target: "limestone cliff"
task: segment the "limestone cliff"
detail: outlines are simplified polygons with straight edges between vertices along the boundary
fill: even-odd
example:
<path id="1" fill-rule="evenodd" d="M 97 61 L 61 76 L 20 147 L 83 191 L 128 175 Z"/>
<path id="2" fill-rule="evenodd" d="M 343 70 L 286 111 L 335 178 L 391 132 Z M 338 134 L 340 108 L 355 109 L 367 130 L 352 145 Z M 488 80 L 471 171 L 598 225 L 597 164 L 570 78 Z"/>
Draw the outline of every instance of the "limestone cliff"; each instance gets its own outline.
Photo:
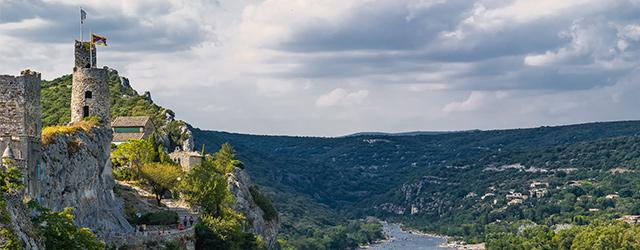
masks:
<path id="1" fill-rule="evenodd" d="M 3 194 L 2 209 L 0 213 L 2 218 L 0 221 L 0 228 L 2 231 L 0 234 L 0 246 L 4 246 L 9 241 L 15 240 L 26 249 L 34 250 L 45 249 L 44 246 L 43 239 L 37 233 L 29 215 L 26 205 L 22 202 L 21 195 Z"/>
<path id="2" fill-rule="evenodd" d="M 88 132 L 80 131 L 73 133 L 63 134 L 55 136 L 51 142 L 42 146 L 42 162 L 36 180 L 38 188 L 33 196 L 42 205 L 50 209 L 59 211 L 67 207 L 75 207 L 76 222 L 79 226 L 91 228 L 99 236 L 103 238 L 111 235 L 132 232 L 133 228 L 126 220 L 123 213 L 122 202 L 114 196 L 113 189 L 115 184 L 112 174 L 110 155 L 111 132 L 108 128 L 97 127 Z"/>
<path id="3" fill-rule="evenodd" d="M 247 231 L 258 235 L 262 237 L 269 248 L 270 249 L 277 249 L 278 217 L 267 221 L 264 217 L 265 213 L 256 203 L 249 189 L 254 186 L 245 170 L 235 168 L 233 172 L 228 179 L 229 187 L 235 199 L 234 211 L 235 210 L 245 215 L 251 226 Z"/>

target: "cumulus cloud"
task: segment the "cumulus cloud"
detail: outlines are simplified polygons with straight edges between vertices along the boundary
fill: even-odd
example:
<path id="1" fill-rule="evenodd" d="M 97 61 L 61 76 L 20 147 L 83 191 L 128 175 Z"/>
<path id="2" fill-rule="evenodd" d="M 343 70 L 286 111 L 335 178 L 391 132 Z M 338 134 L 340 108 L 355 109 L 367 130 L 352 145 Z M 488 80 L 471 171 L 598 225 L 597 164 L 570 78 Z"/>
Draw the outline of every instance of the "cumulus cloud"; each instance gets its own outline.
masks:
<path id="1" fill-rule="evenodd" d="M 640 104 L 632 94 L 640 92 L 638 69 L 640 65 L 640 5 L 638 1 L 548 0 L 469 1 L 465 0 L 369 0 L 365 1 L 249 0 L 140 1 L 0 0 L 0 74 L 15 74 L 26 67 L 40 70 L 47 79 L 72 72 L 72 40 L 78 37 L 79 6 L 88 11 L 87 29 L 108 37 L 110 46 L 99 49 L 98 62 L 115 68 L 128 77 L 136 89 L 153 91 L 156 102 L 175 110 L 179 117 L 203 128 L 241 132 L 274 134 L 339 135 L 359 131 L 435 130 L 534 126 L 599 120 L 640 118 L 630 107 Z"/>
<path id="2" fill-rule="evenodd" d="M 347 106 L 359 104 L 363 103 L 369 94 L 368 90 L 359 90 L 350 92 L 346 90 L 341 88 L 337 88 L 326 94 L 319 97 L 316 101 L 316 105 L 320 107 L 343 106 Z"/>

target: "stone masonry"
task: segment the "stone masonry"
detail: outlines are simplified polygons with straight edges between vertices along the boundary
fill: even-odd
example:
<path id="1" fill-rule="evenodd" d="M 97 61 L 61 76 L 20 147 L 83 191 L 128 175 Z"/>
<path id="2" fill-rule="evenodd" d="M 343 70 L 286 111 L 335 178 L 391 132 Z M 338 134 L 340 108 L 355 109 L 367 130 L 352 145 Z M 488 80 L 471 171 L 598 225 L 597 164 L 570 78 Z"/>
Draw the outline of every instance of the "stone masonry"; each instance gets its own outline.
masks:
<path id="1" fill-rule="evenodd" d="M 15 164 L 22 169 L 25 174 L 25 178 L 29 179 L 36 174 L 40 159 L 41 112 L 40 95 L 40 74 L 36 72 L 28 70 L 24 70 L 19 77 L 4 75 L 0 75 L 0 152 L 4 152 L 8 149 L 14 157 Z M 30 191 L 36 188 L 33 184 L 29 184 L 26 191 Z"/>
<path id="2" fill-rule="evenodd" d="M 93 54 L 92 58 L 95 66 L 96 55 L 95 48 L 89 51 L 89 45 L 84 45 L 80 42 L 76 41 L 75 52 L 75 64 L 72 83 L 71 110 L 71 121 L 76 122 L 90 116 L 96 116 L 101 118 L 102 122 L 108 126 L 110 125 L 109 96 L 109 89 L 107 72 L 107 68 L 100 68 L 88 67 L 89 57 L 89 53 Z"/>
<path id="3" fill-rule="evenodd" d="M 75 68 L 91 68 L 91 65 L 96 65 L 96 52 L 95 45 L 93 45 L 89 42 L 82 42 L 75 40 Z"/>

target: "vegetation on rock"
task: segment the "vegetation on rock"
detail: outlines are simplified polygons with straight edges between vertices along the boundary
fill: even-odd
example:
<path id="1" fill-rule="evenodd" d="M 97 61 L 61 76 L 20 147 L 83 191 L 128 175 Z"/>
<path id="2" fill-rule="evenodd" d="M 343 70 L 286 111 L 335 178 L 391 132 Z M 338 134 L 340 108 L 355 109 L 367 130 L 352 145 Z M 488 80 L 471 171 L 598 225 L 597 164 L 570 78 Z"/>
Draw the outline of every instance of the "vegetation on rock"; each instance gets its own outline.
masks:
<path id="1" fill-rule="evenodd" d="M 90 117 L 82 121 L 76 122 L 69 125 L 64 125 L 52 126 L 46 127 L 42 129 L 41 139 L 43 144 L 46 145 L 52 143 L 56 136 L 63 135 L 70 135 L 80 131 L 88 132 L 100 124 L 99 118 Z"/>
<path id="2" fill-rule="evenodd" d="M 105 249 L 105 243 L 97 239 L 94 233 L 89 228 L 78 228 L 73 221 L 74 217 L 72 208 L 66 208 L 60 212 L 56 212 L 34 205 L 35 208 L 39 211 L 40 215 L 34 218 L 34 223 L 39 226 L 39 229 L 45 238 L 45 245 L 47 249 L 70 249 L 74 250 L 97 249 Z"/>
<path id="3" fill-rule="evenodd" d="M 259 188 L 256 186 L 251 186 L 249 189 L 251 194 L 254 201 L 261 209 L 264 213 L 263 218 L 268 221 L 277 218 L 278 214 L 270 199 L 266 196 L 260 192 Z"/>
<path id="4" fill-rule="evenodd" d="M 182 191 L 185 199 L 194 206 L 198 206 L 201 210 L 201 220 L 196 229 L 196 245 L 198 249 L 263 249 L 267 247 L 255 234 L 244 232 L 243 228 L 246 222 L 243 216 L 231 208 L 234 201 L 227 184 L 227 175 L 231 174 L 233 168 L 242 165 L 235 157 L 235 152 L 229 144 L 224 144 L 214 156 L 203 159 L 202 163 L 194 167 L 186 176 Z"/>

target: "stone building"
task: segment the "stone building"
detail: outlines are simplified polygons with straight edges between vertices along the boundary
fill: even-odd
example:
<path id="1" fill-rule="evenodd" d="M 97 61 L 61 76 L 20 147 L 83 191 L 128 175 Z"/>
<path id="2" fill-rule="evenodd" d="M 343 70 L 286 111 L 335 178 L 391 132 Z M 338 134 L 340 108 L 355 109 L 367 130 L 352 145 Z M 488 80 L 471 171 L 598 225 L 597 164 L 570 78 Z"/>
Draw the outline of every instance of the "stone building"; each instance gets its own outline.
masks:
<path id="1" fill-rule="evenodd" d="M 201 163 L 202 159 L 202 155 L 200 153 L 193 151 L 183 151 L 177 150 L 169 154 L 169 156 L 172 160 L 180 165 L 184 171 L 190 171 L 192 167 L 196 165 Z"/>
<path id="2" fill-rule="evenodd" d="M 149 116 L 122 116 L 116 118 L 111 124 L 113 132 L 113 138 L 112 143 L 118 145 L 130 139 L 148 139 L 151 135 L 155 133 L 155 127 Z"/>
<path id="3" fill-rule="evenodd" d="M 12 161 L 14 165 L 22 169 L 26 179 L 30 180 L 37 177 L 41 173 L 40 169 L 41 139 L 40 137 L 42 124 L 41 121 L 40 86 L 41 77 L 39 73 L 28 70 L 21 71 L 21 76 L 0 75 L 0 152 L 3 152 L 3 164 Z M 28 181 L 27 192 L 31 193 L 36 187 L 37 183 Z"/>
<path id="4" fill-rule="evenodd" d="M 71 121 L 76 122 L 91 116 L 99 117 L 103 123 L 108 126 L 110 123 L 110 116 L 109 89 L 107 72 L 107 68 L 94 68 L 96 58 L 95 45 L 92 45 L 88 42 L 84 42 L 76 41 L 75 46 L 75 66 L 73 71 L 72 84 L 71 107 Z"/>

